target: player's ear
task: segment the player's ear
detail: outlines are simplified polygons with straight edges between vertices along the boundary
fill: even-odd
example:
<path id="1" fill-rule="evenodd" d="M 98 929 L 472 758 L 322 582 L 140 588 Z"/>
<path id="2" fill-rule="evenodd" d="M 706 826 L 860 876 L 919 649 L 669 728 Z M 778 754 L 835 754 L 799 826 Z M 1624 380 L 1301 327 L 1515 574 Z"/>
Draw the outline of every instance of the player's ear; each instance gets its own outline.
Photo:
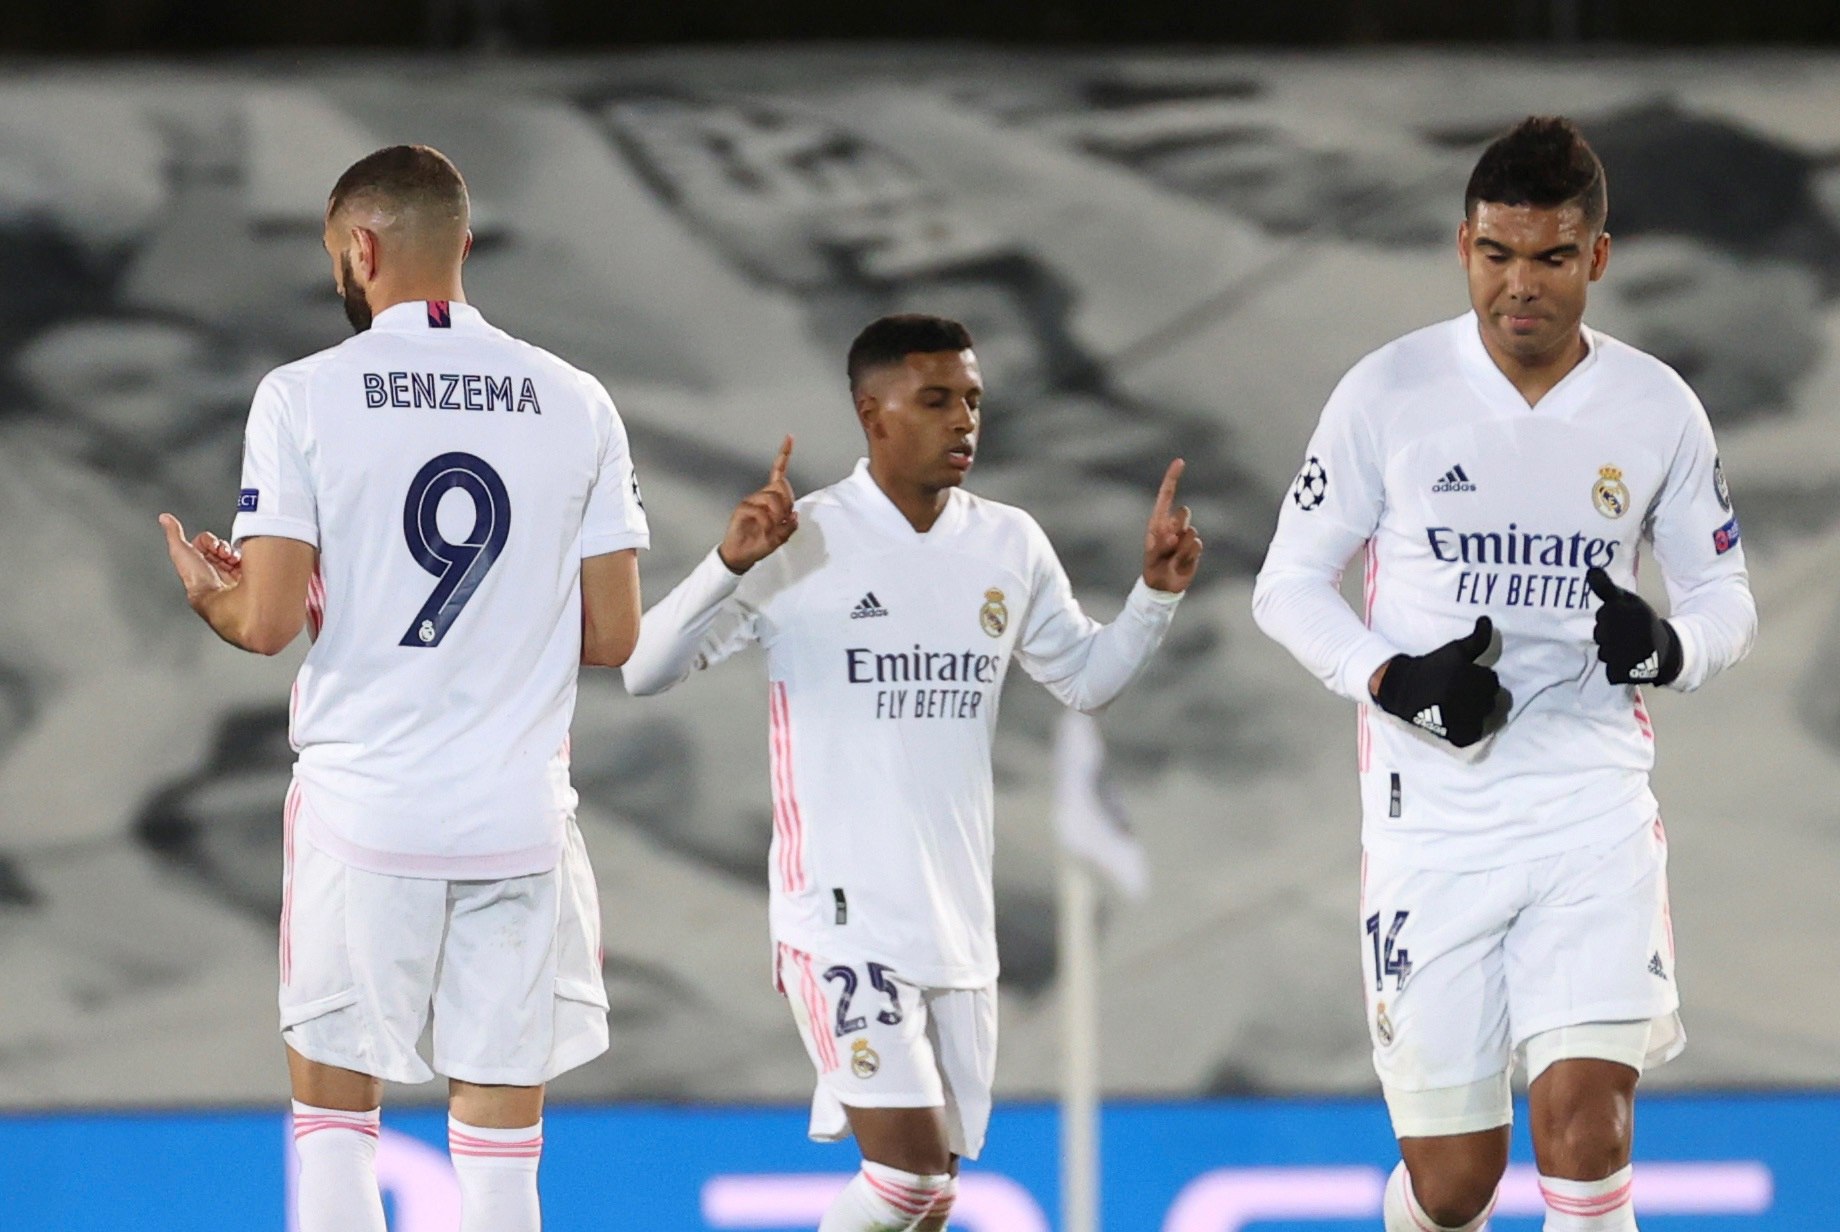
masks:
<path id="1" fill-rule="evenodd" d="M 1600 232 L 1593 245 L 1591 260 L 1590 281 L 1595 282 L 1604 277 L 1610 257 L 1612 245 L 1611 235 L 1607 232 Z"/>
<path id="2" fill-rule="evenodd" d="M 351 233 L 353 246 L 355 250 L 354 268 L 362 273 L 365 284 L 376 279 L 379 250 L 376 234 L 367 228 L 353 227 Z"/>
<path id="3" fill-rule="evenodd" d="M 866 437 L 873 440 L 885 435 L 885 431 L 880 422 L 880 400 L 873 394 L 860 389 L 854 394 L 855 412 Z"/>
<path id="4" fill-rule="evenodd" d="M 469 255 L 474 241 L 474 237 L 469 227 L 463 238 L 461 260 L 464 262 Z"/>
<path id="5" fill-rule="evenodd" d="M 1467 268 L 1470 252 L 1470 243 L 1471 237 L 1469 220 L 1466 216 L 1459 224 L 1457 231 L 1457 252 L 1460 264 Z"/>

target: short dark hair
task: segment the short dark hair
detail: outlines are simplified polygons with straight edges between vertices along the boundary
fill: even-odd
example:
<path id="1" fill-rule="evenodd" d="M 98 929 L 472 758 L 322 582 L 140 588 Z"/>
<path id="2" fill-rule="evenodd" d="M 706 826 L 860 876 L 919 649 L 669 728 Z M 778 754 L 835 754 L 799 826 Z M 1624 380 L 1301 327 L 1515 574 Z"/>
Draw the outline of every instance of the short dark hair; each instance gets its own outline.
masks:
<path id="1" fill-rule="evenodd" d="M 1472 216 L 1479 202 L 1550 209 L 1575 204 L 1581 208 L 1586 224 L 1594 230 L 1602 229 L 1607 215 L 1607 185 L 1603 165 L 1574 122 L 1562 116 L 1529 116 L 1490 144 L 1480 157 L 1468 181 L 1464 202 L 1466 216 Z"/>
<path id="2" fill-rule="evenodd" d="M 949 351 L 957 352 L 973 348 L 973 341 L 966 327 L 954 320 L 925 314 L 896 314 L 877 319 L 863 329 L 850 345 L 846 368 L 852 392 L 858 387 L 863 376 L 872 369 L 899 363 L 909 354 Z"/>
<path id="3" fill-rule="evenodd" d="M 455 164 L 438 150 L 424 145 L 398 145 L 382 148 L 357 161 L 343 173 L 330 193 L 328 215 L 359 199 L 371 199 L 382 205 L 413 211 L 429 222 L 448 222 L 464 228 L 470 207 L 465 182 Z"/>

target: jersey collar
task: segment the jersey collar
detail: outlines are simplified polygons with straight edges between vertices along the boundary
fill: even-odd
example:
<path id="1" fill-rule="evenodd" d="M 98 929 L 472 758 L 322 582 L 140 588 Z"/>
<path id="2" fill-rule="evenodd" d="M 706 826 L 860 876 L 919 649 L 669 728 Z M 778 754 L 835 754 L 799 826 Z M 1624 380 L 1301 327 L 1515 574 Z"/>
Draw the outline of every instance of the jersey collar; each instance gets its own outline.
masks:
<path id="1" fill-rule="evenodd" d="M 964 494 L 959 489 L 949 492 L 945 508 L 928 532 L 917 531 L 876 482 L 870 472 L 868 458 L 861 458 L 842 485 L 850 494 L 852 502 L 869 525 L 880 533 L 906 542 L 923 543 L 943 538 L 957 529 L 963 518 Z"/>
<path id="2" fill-rule="evenodd" d="M 1458 319 L 1458 348 L 1463 366 L 1472 384 L 1492 399 L 1519 413 L 1535 412 L 1544 414 L 1564 407 L 1572 391 L 1588 384 L 1601 348 L 1600 339 L 1588 326 L 1580 326 L 1587 349 L 1585 357 L 1531 408 L 1518 389 L 1495 362 L 1482 340 L 1480 323 L 1473 309 Z"/>
<path id="3" fill-rule="evenodd" d="M 414 300 L 397 304 L 375 315 L 371 328 L 376 331 L 395 333 L 427 332 L 432 333 L 451 331 L 472 332 L 486 328 L 486 323 L 478 311 L 468 304 L 457 301 L 433 300 L 428 301 Z"/>

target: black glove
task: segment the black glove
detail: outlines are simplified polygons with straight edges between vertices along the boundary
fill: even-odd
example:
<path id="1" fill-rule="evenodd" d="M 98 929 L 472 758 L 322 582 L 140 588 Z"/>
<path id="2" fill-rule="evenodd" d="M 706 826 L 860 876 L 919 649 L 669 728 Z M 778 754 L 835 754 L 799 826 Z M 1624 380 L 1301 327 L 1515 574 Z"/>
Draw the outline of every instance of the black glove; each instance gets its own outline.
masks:
<path id="1" fill-rule="evenodd" d="M 1488 650 L 1494 634 L 1490 618 L 1479 617 L 1472 632 L 1422 656 L 1399 655 L 1389 661 L 1374 699 L 1387 712 L 1461 748 L 1473 745 L 1504 723 L 1513 699 L 1501 686 L 1496 671 L 1474 662 Z"/>
<path id="2" fill-rule="evenodd" d="M 1598 659 L 1606 665 L 1609 683 L 1667 685 L 1679 676 L 1684 661 L 1679 638 L 1669 623 L 1660 617 L 1640 595 L 1616 586 L 1602 567 L 1588 569 L 1585 579 L 1601 602 L 1595 618 L 1594 635 Z"/>

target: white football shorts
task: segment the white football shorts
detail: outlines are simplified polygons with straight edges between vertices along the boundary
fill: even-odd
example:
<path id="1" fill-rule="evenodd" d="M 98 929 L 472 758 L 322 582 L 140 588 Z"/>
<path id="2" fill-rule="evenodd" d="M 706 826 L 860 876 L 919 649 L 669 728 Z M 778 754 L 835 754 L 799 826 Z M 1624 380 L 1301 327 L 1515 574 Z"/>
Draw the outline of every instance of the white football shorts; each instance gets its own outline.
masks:
<path id="1" fill-rule="evenodd" d="M 301 828 L 289 826 L 281 932 L 280 1021 L 285 1042 L 308 1059 L 401 1083 L 423 1083 L 438 1074 L 476 1084 L 537 1086 L 603 1053 L 609 1045 L 608 1000 L 600 968 L 600 918 L 596 886 L 580 833 L 571 818 L 560 864 L 546 873 L 495 881 L 456 881 L 386 875 L 352 868 L 315 846 Z M 432 1068 L 416 1048 L 432 1013 Z"/>
<path id="2" fill-rule="evenodd" d="M 1641 1068 L 1670 1060 L 1684 1048 L 1666 877 L 1667 842 L 1658 818 L 1633 834 L 1599 845 L 1495 869 L 1467 872 L 1418 869 L 1370 857 L 1364 865 L 1360 936 L 1368 1024 L 1375 1064 L 1401 1137 L 1467 1132 L 1509 1123 L 1508 1079 L 1517 1055 L 1535 1036 L 1538 1065 L 1571 1056 L 1602 1056 Z M 1609 1055 L 1591 1032 L 1561 1032 L 1581 1025 L 1646 1023 L 1646 1046 Z M 1444 1124 L 1425 1124 L 1428 1109 L 1444 1109 Z"/>
<path id="3" fill-rule="evenodd" d="M 818 1076 L 813 1099 L 809 1135 L 814 1141 L 838 1141 L 851 1134 L 845 1108 L 943 1107 L 951 1152 L 975 1160 L 981 1151 L 991 1112 L 998 1026 L 996 988 L 928 989 L 908 983 L 883 964 L 816 957 L 780 943 L 776 948 L 776 977 Z"/>

